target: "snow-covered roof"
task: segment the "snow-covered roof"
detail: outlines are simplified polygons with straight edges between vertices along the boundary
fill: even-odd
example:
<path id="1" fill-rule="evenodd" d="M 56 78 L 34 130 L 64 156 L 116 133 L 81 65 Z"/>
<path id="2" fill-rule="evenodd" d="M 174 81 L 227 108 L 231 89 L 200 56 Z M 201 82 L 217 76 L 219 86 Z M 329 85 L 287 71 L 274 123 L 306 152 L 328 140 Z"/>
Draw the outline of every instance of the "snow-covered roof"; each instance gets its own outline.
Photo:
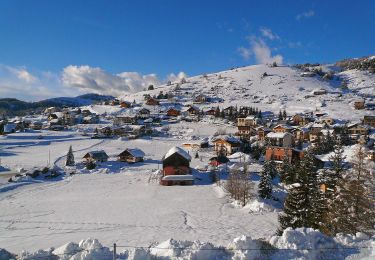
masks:
<path id="1" fill-rule="evenodd" d="M 274 127 L 275 128 L 281 127 L 287 129 L 292 129 L 292 127 L 288 125 L 284 124 L 279 124 Z"/>
<path id="2" fill-rule="evenodd" d="M 191 161 L 191 156 L 183 149 L 179 147 L 172 147 L 163 157 L 163 159 L 165 159 L 176 153 L 177 153 L 182 156 L 186 159 L 190 161 Z"/>
<path id="3" fill-rule="evenodd" d="M 193 181 L 194 179 L 193 175 L 167 175 L 162 178 L 162 180 L 170 180 L 183 181 L 187 180 L 188 181 Z"/>
<path id="4" fill-rule="evenodd" d="M 279 132 L 271 132 L 267 134 L 266 137 L 271 138 L 283 138 L 287 135 L 291 135 L 291 134 L 287 132 L 283 133 Z"/>
<path id="5" fill-rule="evenodd" d="M 220 140 L 222 140 L 226 141 L 230 143 L 241 143 L 241 141 L 237 138 L 232 136 L 226 135 L 220 135 L 222 136 L 218 136 L 213 139 L 213 142 Z"/>
<path id="6" fill-rule="evenodd" d="M 145 155 L 145 154 L 142 150 L 135 148 L 130 148 L 126 149 L 126 150 L 135 157 L 144 157 Z"/>

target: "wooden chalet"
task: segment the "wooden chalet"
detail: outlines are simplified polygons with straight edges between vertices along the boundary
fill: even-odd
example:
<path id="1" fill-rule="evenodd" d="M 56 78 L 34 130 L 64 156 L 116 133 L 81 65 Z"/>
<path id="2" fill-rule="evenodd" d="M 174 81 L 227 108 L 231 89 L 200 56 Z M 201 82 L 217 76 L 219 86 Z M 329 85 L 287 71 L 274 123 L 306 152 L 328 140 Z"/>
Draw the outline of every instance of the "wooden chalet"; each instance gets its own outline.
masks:
<path id="1" fill-rule="evenodd" d="M 206 115 L 209 115 L 214 116 L 216 112 L 216 109 L 212 108 L 206 111 L 205 112 Z"/>
<path id="2" fill-rule="evenodd" d="M 159 100 L 158 100 L 154 98 L 150 98 L 146 101 L 146 105 L 155 106 L 161 105 L 160 104 Z"/>
<path id="3" fill-rule="evenodd" d="M 293 128 L 291 126 L 284 124 L 278 124 L 280 125 L 276 125 L 273 129 L 273 132 L 278 133 L 282 133 L 291 132 Z"/>
<path id="4" fill-rule="evenodd" d="M 224 155 L 222 155 L 218 154 L 220 155 L 210 158 L 209 166 L 210 165 L 214 167 L 216 167 L 222 164 L 228 163 L 229 161 L 229 159 Z"/>
<path id="5" fill-rule="evenodd" d="M 118 157 L 119 161 L 131 163 L 141 162 L 145 159 L 144 158 L 145 155 L 143 151 L 139 149 L 133 148 L 132 149 L 128 148 L 118 155 Z"/>
<path id="6" fill-rule="evenodd" d="M 313 121 L 311 117 L 303 114 L 295 114 L 292 118 L 293 125 L 296 125 L 303 126 Z"/>
<path id="7" fill-rule="evenodd" d="M 240 151 L 242 143 L 240 140 L 234 137 L 230 136 L 222 136 L 224 137 L 219 137 L 214 140 L 213 142 L 215 146 L 214 150 L 215 150 L 217 154 L 220 154 L 229 155 L 234 153 Z"/>
<path id="8" fill-rule="evenodd" d="M 179 147 L 173 147 L 164 155 L 162 159 L 163 169 L 163 176 L 159 184 L 168 186 L 173 185 L 191 185 L 194 183 L 194 179 L 191 173 L 190 165 L 191 157 L 186 151 Z"/>
<path id="9" fill-rule="evenodd" d="M 174 117 L 176 117 L 180 115 L 180 111 L 174 108 L 169 108 L 167 111 L 167 116 Z"/>
<path id="10" fill-rule="evenodd" d="M 264 141 L 266 137 L 267 134 L 273 131 L 269 128 L 265 127 L 259 127 L 255 130 L 257 131 L 258 138 L 260 141 Z"/>
<path id="11" fill-rule="evenodd" d="M 205 95 L 201 94 L 200 94 L 194 98 L 194 103 L 199 103 L 203 104 L 201 103 L 206 103 L 207 101 L 207 97 Z"/>
<path id="12" fill-rule="evenodd" d="M 121 101 L 120 103 L 120 107 L 123 108 L 130 108 L 132 106 L 131 102 L 125 101 Z"/>
<path id="13" fill-rule="evenodd" d="M 194 106 L 191 105 L 186 111 L 187 111 L 189 115 L 198 115 L 200 111 L 198 107 Z"/>
<path id="14" fill-rule="evenodd" d="M 356 140 L 360 138 L 361 137 L 367 138 L 369 134 L 370 130 L 369 126 L 365 125 L 361 125 L 357 123 L 353 124 L 348 125 L 347 130 L 349 135 L 352 140 Z"/>
<path id="15" fill-rule="evenodd" d="M 364 116 L 363 123 L 364 125 L 368 125 L 374 128 L 375 128 L 375 116 Z"/>
<path id="16" fill-rule="evenodd" d="M 365 108 L 365 101 L 363 100 L 358 100 L 354 101 L 354 107 L 356 110 L 360 110 Z"/>
<path id="17" fill-rule="evenodd" d="M 109 157 L 105 152 L 106 151 L 100 150 L 102 151 L 93 151 L 89 152 L 83 157 L 86 161 L 87 162 L 91 162 L 89 161 L 96 162 L 107 162 Z"/>

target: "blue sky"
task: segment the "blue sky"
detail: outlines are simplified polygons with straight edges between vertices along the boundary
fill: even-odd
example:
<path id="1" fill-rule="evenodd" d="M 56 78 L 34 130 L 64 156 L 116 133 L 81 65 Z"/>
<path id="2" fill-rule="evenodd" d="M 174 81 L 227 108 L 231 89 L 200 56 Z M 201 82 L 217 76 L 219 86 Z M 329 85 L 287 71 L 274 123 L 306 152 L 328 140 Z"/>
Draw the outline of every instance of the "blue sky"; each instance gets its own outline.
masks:
<path id="1" fill-rule="evenodd" d="M 0 8 L 0 96 L 8 95 L 30 100 L 58 95 L 68 95 L 95 90 L 97 86 L 97 92 L 103 92 L 109 83 L 109 92 L 116 94 L 118 89 L 136 91 L 149 82 L 163 82 L 172 73 L 185 72 L 188 76 L 223 70 L 233 67 L 267 62 L 275 60 L 284 63 L 323 62 L 333 62 L 339 59 L 374 54 L 375 38 L 375 1 L 368 0 L 344 1 L 182 1 L 175 0 L 143 1 L 33 1 L 1 0 Z M 123 72 L 137 72 L 137 74 L 124 74 L 119 78 L 118 74 Z"/>

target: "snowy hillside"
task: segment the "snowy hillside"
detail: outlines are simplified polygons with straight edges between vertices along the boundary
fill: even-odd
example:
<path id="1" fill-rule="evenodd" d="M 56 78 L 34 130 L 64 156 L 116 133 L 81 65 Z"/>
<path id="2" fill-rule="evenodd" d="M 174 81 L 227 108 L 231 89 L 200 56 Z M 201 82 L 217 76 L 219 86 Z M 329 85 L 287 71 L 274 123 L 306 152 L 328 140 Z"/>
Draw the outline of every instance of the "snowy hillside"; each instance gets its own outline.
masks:
<path id="1" fill-rule="evenodd" d="M 257 107 L 264 112 L 267 111 L 277 112 L 281 109 L 286 109 L 289 113 L 320 110 L 326 112 L 332 117 L 351 120 L 356 120 L 371 112 L 354 110 L 352 102 L 360 97 L 367 96 L 368 102 L 375 102 L 375 74 L 354 70 L 340 73 L 332 80 L 323 80 L 320 76 L 306 77 L 301 76 L 302 71 L 288 66 L 272 67 L 265 65 L 254 65 L 211 74 L 204 75 L 187 78 L 186 83 L 180 85 L 176 91 L 177 81 L 169 86 L 163 85 L 151 91 L 145 91 L 134 94 L 126 94 L 119 98 L 130 101 L 137 100 L 143 100 L 143 94 L 157 95 L 161 90 L 165 93 L 170 92 L 178 96 L 178 101 L 186 104 L 191 100 L 190 98 L 199 94 L 204 94 L 210 97 L 214 97 L 223 99 L 222 103 L 201 106 L 204 108 L 214 107 L 218 105 L 222 108 L 231 105 L 244 105 Z M 339 87 L 343 79 L 348 79 L 348 90 L 343 91 Z M 326 90 L 328 94 L 320 95 L 314 95 L 313 92 L 321 89 Z"/>

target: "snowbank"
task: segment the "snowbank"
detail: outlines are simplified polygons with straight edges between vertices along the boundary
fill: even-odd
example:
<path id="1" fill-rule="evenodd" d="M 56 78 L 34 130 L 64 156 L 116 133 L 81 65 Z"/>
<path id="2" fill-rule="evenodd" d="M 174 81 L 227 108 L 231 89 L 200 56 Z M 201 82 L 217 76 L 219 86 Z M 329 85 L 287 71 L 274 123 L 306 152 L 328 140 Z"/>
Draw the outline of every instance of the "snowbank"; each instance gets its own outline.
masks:
<path id="1" fill-rule="evenodd" d="M 244 235 L 236 238 L 225 247 L 221 246 L 216 246 L 209 242 L 191 241 L 185 241 L 170 239 L 146 248 L 141 247 L 126 249 L 122 252 L 118 252 L 121 246 L 117 249 L 117 258 L 130 260 L 143 259 L 224 259 L 232 260 L 247 259 L 344 259 L 348 257 L 352 259 L 366 258 L 370 259 L 375 256 L 375 239 L 358 232 L 357 236 L 339 235 L 334 238 L 328 237 L 316 230 L 309 228 L 299 228 L 294 230 L 288 227 L 281 236 L 273 236 L 268 241 L 256 240 Z M 104 247 L 97 239 L 86 239 L 78 243 L 70 242 L 56 249 L 39 250 L 33 253 L 23 252 L 19 255 L 19 259 L 33 259 L 37 258 L 56 259 L 72 259 L 76 260 L 95 259 L 112 259 L 113 253 L 113 248 Z M 4 249 L 0 249 L 0 260 L 2 256 L 11 256 L 11 254 Z"/>

